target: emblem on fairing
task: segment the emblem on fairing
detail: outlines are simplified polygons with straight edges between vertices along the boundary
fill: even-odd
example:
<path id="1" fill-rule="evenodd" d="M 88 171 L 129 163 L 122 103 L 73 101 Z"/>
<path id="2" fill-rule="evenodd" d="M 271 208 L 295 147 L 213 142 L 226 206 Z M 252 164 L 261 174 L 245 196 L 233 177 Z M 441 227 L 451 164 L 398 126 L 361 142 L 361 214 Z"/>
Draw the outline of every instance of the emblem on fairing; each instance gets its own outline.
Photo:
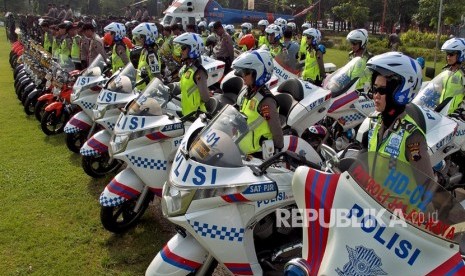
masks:
<path id="1" fill-rule="evenodd" d="M 349 262 L 344 265 L 342 270 L 337 267 L 335 271 L 341 276 L 347 276 L 349 275 L 354 276 L 383 275 L 387 275 L 387 273 L 381 269 L 382 264 L 381 260 L 376 254 L 373 249 L 366 248 L 362 246 L 356 246 L 354 249 L 346 245 L 349 255 Z"/>

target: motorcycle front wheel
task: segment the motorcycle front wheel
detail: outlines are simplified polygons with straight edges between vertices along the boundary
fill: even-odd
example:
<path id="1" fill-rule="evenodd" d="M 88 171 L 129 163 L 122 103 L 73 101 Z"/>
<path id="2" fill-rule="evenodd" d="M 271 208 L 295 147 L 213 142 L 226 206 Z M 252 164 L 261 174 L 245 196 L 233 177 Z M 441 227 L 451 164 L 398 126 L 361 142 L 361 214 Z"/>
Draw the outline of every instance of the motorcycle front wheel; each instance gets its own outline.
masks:
<path id="1" fill-rule="evenodd" d="M 136 198 L 126 201 L 122 204 L 118 206 L 108 207 L 101 207 L 101 211 L 100 216 L 102 225 L 109 231 L 115 233 L 123 233 L 132 228 L 137 224 L 142 216 L 145 212 L 150 202 L 154 197 L 153 193 L 149 192 L 143 202 L 138 212 L 133 211 L 136 204 L 140 196 Z"/>
<path id="2" fill-rule="evenodd" d="M 75 153 L 80 153 L 80 149 L 87 139 L 88 131 L 77 131 L 79 132 L 71 133 L 66 133 L 66 144 L 69 150 Z"/>
<path id="3" fill-rule="evenodd" d="M 36 118 L 39 122 L 41 122 L 43 115 L 45 111 L 45 107 L 49 104 L 45 101 L 37 101 L 34 108 L 34 114 Z"/>
<path id="4" fill-rule="evenodd" d="M 82 156 L 82 166 L 85 173 L 94 178 L 100 178 L 104 177 L 110 173 L 120 168 L 122 164 L 120 160 L 113 159 L 110 164 L 110 157 L 108 152 L 99 155 L 89 156 Z"/>
<path id="5" fill-rule="evenodd" d="M 42 117 L 41 122 L 41 128 L 43 132 L 47 135 L 54 135 L 63 132 L 64 126 L 66 125 L 67 119 L 67 114 L 63 112 L 62 112 L 60 116 L 56 116 L 56 111 L 45 111 Z"/>
<path id="6" fill-rule="evenodd" d="M 27 115 L 31 115 L 35 113 L 35 108 L 37 101 L 37 97 L 31 98 L 32 97 L 28 97 L 25 102 L 24 105 L 24 110 Z"/>

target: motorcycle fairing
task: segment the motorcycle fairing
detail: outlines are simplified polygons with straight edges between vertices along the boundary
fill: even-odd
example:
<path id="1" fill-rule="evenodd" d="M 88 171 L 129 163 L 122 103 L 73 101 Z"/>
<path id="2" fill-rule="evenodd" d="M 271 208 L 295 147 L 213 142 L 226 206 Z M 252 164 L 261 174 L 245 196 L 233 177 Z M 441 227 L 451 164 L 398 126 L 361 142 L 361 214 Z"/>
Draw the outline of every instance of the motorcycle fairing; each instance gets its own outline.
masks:
<path id="1" fill-rule="evenodd" d="M 104 129 L 96 133 L 83 144 L 80 150 L 80 154 L 84 156 L 90 156 L 99 155 L 103 153 L 108 152 L 108 148 L 111 137 L 111 135 L 108 130 Z"/>
<path id="2" fill-rule="evenodd" d="M 303 234 L 303 258 L 311 265 L 311 275 L 343 275 L 361 273 L 359 264 L 363 264 L 365 275 L 439 275 L 432 272 L 441 271 L 461 274 L 465 272 L 463 261 L 458 256 L 458 246 L 440 238 L 431 235 L 405 222 L 406 227 L 384 227 L 379 224 L 389 225 L 394 216 L 387 210 L 380 218 L 377 214 L 375 227 L 365 229 L 356 226 L 342 227 L 321 225 L 320 220 L 309 222 L 308 217 L 304 216 L 304 225 L 309 225 Z M 307 167 L 300 167 L 296 170 L 293 185 L 296 202 L 300 208 L 310 209 L 323 202 L 324 222 L 331 223 L 330 214 L 331 209 L 350 210 L 349 213 L 362 216 L 370 209 L 385 210 L 372 198 L 345 172 L 338 177 L 330 174 L 325 174 Z M 320 185 L 324 182 L 330 185 Z"/>
<path id="3" fill-rule="evenodd" d="M 91 118 L 84 111 L 80 111 L 71 118 L 67 123 L 64 128 L 64 132 L 69 134 L 87 130 L 91 128 L 92 124 L 93 123 Z"/>
<path id="4" fill-rule="evenodd" d="M 137 176 L 131 168 L 126 168 L 115 176 L 105 188 L 100 196 L 99 201 L 102 206 L 107 207 L 111 207 L 120 205 L 126 201 L 135 198 L 139 196 L 144 186 L 145 186 L 141 179 Z"/>

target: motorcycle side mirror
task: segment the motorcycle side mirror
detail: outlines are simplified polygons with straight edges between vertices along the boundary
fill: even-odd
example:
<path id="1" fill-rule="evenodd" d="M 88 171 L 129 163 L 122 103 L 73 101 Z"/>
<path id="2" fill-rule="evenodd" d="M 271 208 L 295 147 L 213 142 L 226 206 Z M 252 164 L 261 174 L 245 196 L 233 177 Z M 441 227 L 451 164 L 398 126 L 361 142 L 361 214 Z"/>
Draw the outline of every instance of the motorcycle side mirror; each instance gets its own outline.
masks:
<path id="1" fill-rule="evenodd" d="M 435 68 L 430 67 L 426 67 L 425 72 L 425 76 L 431 79 L 433 79 L 435 76 Z"/>

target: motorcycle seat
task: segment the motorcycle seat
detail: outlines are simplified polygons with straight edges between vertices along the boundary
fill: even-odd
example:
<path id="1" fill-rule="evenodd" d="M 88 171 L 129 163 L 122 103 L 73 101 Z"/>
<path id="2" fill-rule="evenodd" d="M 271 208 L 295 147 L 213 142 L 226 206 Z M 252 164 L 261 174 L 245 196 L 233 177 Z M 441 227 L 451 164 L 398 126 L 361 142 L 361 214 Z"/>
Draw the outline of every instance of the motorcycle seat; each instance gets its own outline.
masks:
<path id="1" fill-rule="evenodd" d="M 297 103 L 294 99 L 290 94 L 280 93 L 274 96 L 279 105 L 279 115 L 282 127 L 286 126 L 288 115 L 293 106 Z"/>
<path id="2" fill-rule="evenodd" d="M 297 101 L 301 101 L 304 97 L 304 90 L 301 82 L 297 79 L 289 79 L 280 84 L 277 90 L 280 93 L 285 93 L 291 95 L 293 99 Z"/>

